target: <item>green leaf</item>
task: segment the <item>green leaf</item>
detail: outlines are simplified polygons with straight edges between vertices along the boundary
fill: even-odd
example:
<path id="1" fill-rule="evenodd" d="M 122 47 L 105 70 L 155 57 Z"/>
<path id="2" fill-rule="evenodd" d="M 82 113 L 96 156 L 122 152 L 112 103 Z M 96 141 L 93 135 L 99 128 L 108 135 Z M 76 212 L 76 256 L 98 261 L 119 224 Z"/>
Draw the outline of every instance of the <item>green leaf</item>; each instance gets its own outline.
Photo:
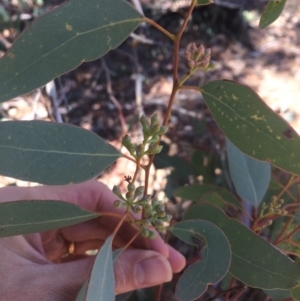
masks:
<path id="1" fill-rule="evenodd" d="M 261 161 L 268 161 L 279 168 L 294 174 L 300 175 L 300 137 L 289 124 L 280 117 L 269 108 L 254 91 L 247 87 L 237 83 L 225 80 L 218 80 L 206 84 L 200 89 L 207 105 L 215 120 L 221 129 L 230 141 L 244 153 Z"/>
<path id="2" fill-rule="evenodd" d="M 114 274 L 112 254 L 112 244 L 113 236 L 109 236 L 111 237 L 107 238 L 104 244 L 100 250 L 96 258 L 92 271 L 88 288 L 87 296 L 85 301 L 115 301 L 115 287 Z"/>
<path id="3" fill-rule="evenodd" d="M 89 285 L 90 278 L 88 278 L 83 285 L 78 294 L 75 301 L 86 301 L 86 297 L 88 288 L 88 283 Z"/>
<path id="4" fill-rule="evenodd" d="M 206 185 L 194 184 L 189 186 L 179 187 L 179 188 L 175 190 L 175 194 L 173 195 L 180 197 L 190 200 L 194 202 L 198 202 L 202 197 L 208 193 L 218 193 L 226 203 L 230 203 L 231 204 L 235 207 L 239 209 L 242 209 L 242 207 L 237 199 L 227 190 L 223 188 L 211 185 Z"/>
<path id="5" fill-rule="evenodd" d="M 297 285 L 297 286 L 291 289 L 290 291 L 292 298 L 296 301 L 300 301 L 300 285 Z"/>
<path id="6" fill-rule="evenodd" d="M 20 35 L 13 45 L 0 61 L 0 102 L 10 99 L 24 93 L 26 93 L 45 84 L 54 78 L 75 68 L 85 61 L 92 61 L 102 56 L 112 49 L 120 45 L 143 20 L 141 16 L 128 2 L 121 0 L 72 0 L 34 21 L 32 25 Z"/>
<path id="7" fill-rule="evenodd" d="M 264 290 L 265 293 L 270 297 L 272 301 L 281 301 L 291 297 L 291 291 L 289 290 Z"/>
<path id="8" fill-rule="evenodd" d="M 196 6 L 197 4 L 197 6 L 206 5 L 212 4 L 215 2 L 212 0 L 197 0 Z"/>
<path id="9" fill-rule="evenodd" d="M 72 125 L 38 121 L 9 121 L 0 123 L 0 174 L 11 177 L 27 181 L 39 182 L 43 184 L 58 185 L 81 182 L 95 177 L 111 164 L 119 157 L 120 153 L 115 149 L 94 133 Z"/>
<path id="10" fill-rule="evenodd" d="M 124 293 L 116 296 L 115 299 L 115 301 L 123 301 L 128 300 L 133 293 L 132 291 L 130 292 Z"/>
<path id="11" fill-rule="evenodd" d="M 210 205 L 197 204 L 190 207 L 185 216 L 185 219 L 203 219 L 211 222 L 220 228 L 228 238 L 231 247 L 232 255 L 232 259 L 229 272 L 242 282 L 251 287 L 266 289 L 289 289 L 300 283 L 300 267 L 267 241 L 257 235 L 248 228 L 236 220 L 230 219 L 219 209 Z"/>
<path id="12" fill-rule="evenodd" d="M 202 259 L 188 267 L 178 281 L 176 288 L 176 299 L 183 301 L 189 301 L 199 298 L 206 290 L 208 285 L 217 283 L 219 281 L 225 276 L 228 271 L 231 259 L 231 253 L 229 244 L 227 239 L 223 232 L 216 226 L 209 222 L 201 220 L 190 220 L 181 222 L 167 229 L 186 243 L 198 246 L 202 254 Z"/>
<path id="13" fill-rule="evenodd" d="M 261 29 L 263 29 L 275 21 L 281 14 L 283 10 L 286 3 L 286 0 L 270 0 L 267 5 L 262 15 L 260 20 L 259 27 Z"/>
<path id="14" fill-rule="evenodd" d="M 267 190 L 268 189 L 271 177 L 271 168 L 269 162 L 262 162 L 252 158 L 244 154 L 237 148 L 226 138 L 227 153 L 231 177 L 237 192 L 240 197 L 245 200 L 251 203 L 257 207 L 262 201 Z"/>
<path id="15" fill-rule="evenodd" d="M 98 217 L 101 213 L 96 213 L 85 210 L 73 204 L 60 201 L 37 201 L 19 201 L 0 203 L 0 237 L 12 236 L 17 235 L 40 232 L 56 229 L 76 224 Z"/>

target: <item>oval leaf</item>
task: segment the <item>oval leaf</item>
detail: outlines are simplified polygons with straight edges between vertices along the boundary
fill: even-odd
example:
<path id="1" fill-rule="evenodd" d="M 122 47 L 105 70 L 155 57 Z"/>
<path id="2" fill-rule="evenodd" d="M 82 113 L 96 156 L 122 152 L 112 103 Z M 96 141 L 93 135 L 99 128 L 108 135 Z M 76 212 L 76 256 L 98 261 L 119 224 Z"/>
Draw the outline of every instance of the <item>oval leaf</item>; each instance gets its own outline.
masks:
<path id="1" fill-rule="evenodd" d="M 223 188 L 211 185 L 207 185 L 193 184 L 194 185 L 183 186 L 185 187 L 180 187 L 176 189 L 174 195 L 180 197 L 190 200 L 194 202 L 198 202 L 203 196 L 209 193 L 215 193 L 219 194 L 226 203 L 229 203 L 235 207 L 239 209 L 242 209 L 242 207 L 238 200 L 227 190 Z"/>
<path id="2" fill-rule="evenodd" d="M 300 285 L 299 285 L 295 287 L 290 290 L 291 295 L 294 300 L 296 301 L 300 301 Z"/>
<path id="3" fill-rule="evenodd" d="M 261 202 L 269 186 L 270 181 L 271 177 L 271 168 L 269 162 L 262 162 L 254 159 L 244 154 L 237 148 L 226 138 L 227 153 L 231 177 L 237 192 L 240 197 L 245 200 L 251 203 L 257 207 Z"/>
<path id="4" fill-rule="evenodd" d="M 209 222 L 201 220 L 192 220 L 178 223 L 170 228 L 168 230 L 185 242 L 191 244 L 198 246 L 201 252 L 202 259 L 188 267 L 178 281 L 176 288 L 176 298 L 181 301 L 190 301 L 199 298 L 206 290 L 208 285 L 216 283 L 224 277 L 228 271 L 231 258 L 231 253 L 229 244 L 227 239 L 223 232 L 216 226 Z"/>
<path id="5" fill-rule="evenodd" d="M 266 289 L 289 289 L 300 283 L 300 267 L 289 258 L 283 254 L 276 248 L 265 240 L 257 235 L 248 228 L 239 222 L 229 218 L 219 209 L 210 205 L 197 204 L 190 207 L 185 215 L 185 219 L 193 219 L 200 218 L 211 222 L 220 228 L 224 233 L 228 239 L 231 247 L 232 255 L 232 259 L 229 272 L 242 282 L 251 287 Z"/>
<path id="6" fill-rule="evenodd" d="M 244 153 L 261 161 L 269 161 L 276 166 L 291 173 L 300 175 L 300 137 L 290 126 L 290 125 L 270 109 L 253 90 L 245 86 L 226 80 L 219 80 L 208 83 L 200 89 L 207 105 L 216 122 L 230 141 Z"/>
<path id="7" fill-rule="evenodd" d="M 115 301 L 115 287 L 114 274 L 112 254 L 112 244 L 113 236 L 109 236 L 111 237 L 107 238 L 104 244 L 101 248 L 97 255 L 92 271 L 88 287 L 86 301 Z"/>
<path id="8" fill-rule="evenodd" d="M 88 288 L 88 283 L 89 285 L 90 278 L 88 278 L 83 285 L 77 296 L 75 301 L 86 301 L 86 297 Z"/>
<path id="9" fill-rule="evenodd" d="M 9 121 L 0 123 L 0 174 L 11 177 L 27 181 L 39 182 L 43 184 L 58 185 L 81 182 L 95 177 L 111 164 L 119 157 L 120 153 L 115 149 L 94 133 L 72 125 L 38 121 Z"/>
<path id="10" fill-rule="evenodd" d="M 264 290 L 265 293 L 270 297 L 272 301 L 281 301 L 287 299 L 291 297 L 291 291 L 289 290 Z"/>
<path id="11" fill-rule="evenodd" d="M 60 201 L 37 201 L 19 201 L 0 203 L 0 237 L 12 236 L 17 235 L 40 232 L 56 229 L 76 224 L 98 217 L 100 214 L 91 212 L 83 209 L 73 204 Z"/>
<path id="12" fill-rule="evenodd" d="M 277 20 L 277 19 L 281 14 L 283 10 L 286 3 L 286 0 L 270 0 L 267 5 L 261 17 L 259 25 L 259 28 L 262 29 L 266 27 L 272 23 Z"/>
<path id="13" fill-rule="evenodd" d="M 139 13 L 126 1 L 118 0 L 72 0 L 38 19 L 26 30 L 20 36 L 9 50 L 0 61 L 0 102 L 7 100 L 32 90 L 45 84 L 54 78 L 79 66 L 82 62 L 94 60 L 102 56 L 110 50 L 120 45 L 143 20 Z"/>

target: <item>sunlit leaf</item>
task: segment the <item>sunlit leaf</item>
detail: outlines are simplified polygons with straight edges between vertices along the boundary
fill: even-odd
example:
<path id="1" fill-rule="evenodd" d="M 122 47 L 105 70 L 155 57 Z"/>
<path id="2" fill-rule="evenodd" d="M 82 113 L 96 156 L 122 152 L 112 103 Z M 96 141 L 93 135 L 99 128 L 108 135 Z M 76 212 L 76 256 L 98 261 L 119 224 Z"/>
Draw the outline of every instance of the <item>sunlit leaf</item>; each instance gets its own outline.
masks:
<path id="1" fill-rule="evenodd" d="M 115 287 L 114 274 L 112 254 L 112 244 L 113 236 L 108 237 L 105 242 L 105 243 L 101 248 L 96 258 L 92 271 L 88 287 L 87 298 L 86 296 L 86 301 L 115 301 Z"/>
<path id="2" fill-rule="evenodd" d="M 0 123 L 0 174 L 18 179 L 52 185 L 59 184 L 78 183 L 95 177 L 111 164 L 119 157 L 120 153 L 94 133 L 72 125 L 38 121 L 9 121 Z"/>
<path id="3" fill-rule="evenodd" d="M 100 214 L 85 210 L 73 204 L 60 201 L 35 201 L 19 201 L 0 203 L 0 237 L 12 236 L 17 235 L 40 232 L 64 227 L 76 224 L 98 217 Z"/>
<path id="4" fill-rule="evenodd" d="M 291 297 L 291 291 L 289 290 L 264 290 L 265 293 L 270 297 L 272 301 L 281 301 L 286 299 L 290 297 Z"/>
<path id="5" fill-rule="evenodd" d="M 225 80 L 218 80 L 207 83 L 200 89 L 206 103 L 215 120 L 221 129 L 230 141 L 244 153 L 261 161 L 268 161 L 280 168 L 294 174 L 300 174 L 300 137 L 290 125 L 269 108 L 254 91 L 247 87 L 237 83 Z"/>
<path id="6" fill-rule="evenodd" d="M 237 199 L 226 189 L 219 187 L 211 185 L 207 185 L 193 184 L 176 189 L 174 195 L 180 197 L 190 200 L 194 202 L 198 202 L 200 199 L 202 197 L 208 193 L 213 193 L 215 192 L 219 194 L 225 202 L 230 204 L 239 209 L 242 209 L 242 207 Z"/>
<path id="7" fill-rule="evenodd" d="M 251 203 L 257 207 L 261 202 L 269 186 L 270 181 L 271 177 L 271 168 L 269 162 L 262 162 L 252 158 L 244 154 L 227 139 L 226 140 L 227 152 L 230 174 L 235 187 L 238 194 L 241 198 Z"/>
<path id="8" fill-rule="evenodd" d="M 10 99 L 21 94 L 26 93 L 75 68 L 85 61 L 89 61 L 94 60 L 102 56 L 110 50 L 120 45 L 143 20 L 141 16 L 127 1 L 119 0 L 72 0 L 39 18 L 19 36 L 13 45 L 0 61 L 0 102 Z"/>
<path id="9" fill-rule="evenodd" d="M 259 25 L 259 28 L 262 29 L 266 27 L 272 23 L 277 20 L 277 19 L 281 14 L 283 10 L 286 3 L 286 0 L 269 0 L 269 1 L 261 17 Z"/>
<path id="10" fill-rule="evenodd" d="M 217 227 L 211 223 L 203 220 L 190 220 L 178 223 L 168 229 L 171 232 L 182 240 L 189 244 L 195 245 L 201 253 L 201 260 L 190 265 L 185 271 L 178 281 L 176 288 L 176 299 L 183 301 L 190 301 L 199 298 L 206 290 L 208 285 L 216 283 L 224 277 L 228 271 L 230 263 L 231 257 L 230 247 L 227 239 L 223 232 Z"/>
<path id="11" fill-rule="evenodd" d="M 248 228 L 236 220 L 228 218 L 221 210 L 213 206 L 209 205 L 196 204 L 190 207 L 185 216 L 185 219 L 203 219 L 211 222 L 220 228 L 224 233 L 228 239 L 231 247 L 232 255 L 231 265 L 229 271 L 232 275 L 248 286 L 265 289 L 289 289 L 300 283 L 300 267 L 289 258 L 268 242 L 253 232 Z"/>

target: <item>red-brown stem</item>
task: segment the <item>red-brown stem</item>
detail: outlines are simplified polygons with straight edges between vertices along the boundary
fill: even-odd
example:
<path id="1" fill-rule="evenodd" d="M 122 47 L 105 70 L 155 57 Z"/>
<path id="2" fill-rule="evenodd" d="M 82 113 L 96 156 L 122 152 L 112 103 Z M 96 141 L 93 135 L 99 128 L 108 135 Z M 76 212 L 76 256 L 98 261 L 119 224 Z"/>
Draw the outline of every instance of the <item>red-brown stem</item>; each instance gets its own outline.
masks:
<path id="1" fill-rule="evenodd" d="M 126 249 L 131 245 L 136 238 L 140 235 L 141 231 L 138 231 L 131 239 L 125 246 L 123 249 L 125 250 Z"/>
<path id="2" fill-rule="evenodd" d="M 154 301 L 160 301 L 161 293 L 162 293 L 162 289 L 163 285 L 162 284 L 158 286 L 157 287 L 156 289 Z"/>
<path id="3" fill-rule="evenodd" d="M 99 216 L 106 216 L 115 217 L 121 219 L 122 219 L 124 215 L 116 213 L 110 212 L 99 212 Z"/>
<path id="4" fill-rule="evenodd" d="M 113 236 L 114 238 L 116 234 L 122 225 L 123 223 L 126 219 L 128 215 L 129 214 L 124 214 L 124 215 L 117 225 L 112 234 Z"/>
<path id="5" fill-rule="evenodd" d="M 277 245 L 289 239 L 290 238 L 296 233 L 300 230 L 300 225 L 298 226 L 285 237 L 277 242 Z"/>
<path id="6" fill-rule="evenodd" d="M 132 182 L 133 184 L 135 182 L 137 177 L 140 170 L 140 160 L 142 159 L 137 159 L 136 164 L 136 168 L 135 173 L 133 177 Z"/>
<path id="7" fill-rule="evenodd" d="M 153 20 L 146 17 L 144 17 L 144 21 L 152 25 L 152 26 L 156 28 L 168 37 L 173 41 L 175 41 L 176 37 L 174 34 L 172 34 L 169 32 L 164 28 L 158 24 Z"/>
<path id="8" fill-rule="evenodd" d="M 236 301 L 240 298 L 243 293 L 244 295 L 245 289 L 244 289 L 239 292 L 237 292 L 235 296 L 234 295 L 231 301 Z"/>
<path id="9" fill-rule="evenodd" d="M 233 277 L 232 278 L 229 285 L 228 292 L 227 290 L 226 294 L 224 298 L 224 301 L 228 301 L 229 299 L 229 298 L 231 291 L 230 289 L 232 288 L 234 284 L 236 279 Z"/>
<path id="10" fill-rule="evenodd" d="M 283 186 L 283 187 L 282 191 L 275 197 L 278 199 L 286 192 L 287 192 L 287 191 L 292 184 L 295 184 L 293 183 L 299 179 L 297 177 L 296 180 L 294 175 L 292 175 L 287 184 L 284 187 L 277 179 L 276 179 L 280 186 Z M 295 201 L 294 197 L 292 195 L 293 200 Z"/>
<path id="11" fill-rule="evenodd" d="M 275 245 L 279 244 L 278 243 L 278 242 L 282 236 L 285 232 L 288 227 L 292 221 L 293 219 L 293 217 L 290 217 L 289 219 L 281 230 L 280 232 L 273 243 Z"/>
<path id="12" fill-rule="evenodd" d="M 122 154 L 121 156 L 135 163 L 136 163 L 136 160 L 133 158 L 125 154 Z"/>
<path id="13" fill-rule="evenodd" d="M 178 90 L 195 90 L 200 93 L 200 91 L 198 87 L 194 86 L 178 86 Z"/>
<path id="14" fill-rule="evenodd" d="M 179 88 L 178 81 L 178 75 L 179 57 L 179 53 L 180 41 L 183 33 L 185 29 L 191 14 L 194 8 L 197 1 L 198 0 L 192 0 L 191 4 L 188 11 L 186 15 L 183 23 L 179 31 L 173 39 L 174 43 L 173 67 L 173 85 L 167 109 L 163 123 L 164 126 L 167 125 L 170 118 L 171 114 L 172 107 L 175 99 L 176 94 Z M 148 182 L 151 165 L 152 165 L 155 155 L 151 155 L 149 158 L 149 162 L 148 163 L 145 167 L 145 180 L 144 195 L 147 195 L 148 189 Z M 161 138 L 161 136 L 159 140 L 158 144 L 160 142 Z M 153 25 L 153 24 L 149 22 L 149 23 Z"/>

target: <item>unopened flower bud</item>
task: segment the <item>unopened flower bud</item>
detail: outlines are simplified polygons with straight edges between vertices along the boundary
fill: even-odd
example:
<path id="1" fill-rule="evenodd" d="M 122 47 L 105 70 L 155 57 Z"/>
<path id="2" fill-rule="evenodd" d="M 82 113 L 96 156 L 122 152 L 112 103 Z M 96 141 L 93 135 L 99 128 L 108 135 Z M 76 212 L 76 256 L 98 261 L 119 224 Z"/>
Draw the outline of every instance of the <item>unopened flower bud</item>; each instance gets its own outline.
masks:
<path id="1" fill-rule="evenodd" d="M 132 208 L 133 213 L 134 213 L 138 214 L 142 212 L 142 207 L 139 205 L 137 205 Z"/>
<path id="2" fill-rule="evenodd" d="M 112 191 L 113 193 L 119 197 L 122 197 L 121 191 L 119 186 L 114 185 Z"/>
<path id="3" fill-rule="evenodd" d="M 159 132 L 160 128 L 160 125 L 158 123 L 154 124 L 154 125 L 150 127 L 150 134 L 154 135 L 155 134 L 158 132 Z"/>
<path id="4" fill-rule="evenodd" d="M 184 57 L 188 60 L 190 60 L 191 56 L 191 52 L 188 50 L 187 49 L 184 53 Z"/>
<path id="5" fill-rule="evenodd" d="M 119 208 L 122 207 L 122 202 L 119 200 L 115 200 L 113 204 L 115 208 Z"/>
<path id="6" fill-rule="evenodd" d="M 157 211 L 156 214 L 158 217 L 165 217 L 166 215 L 166 214 L 165 210 L 160 210 L 162 211 Z"/>
<path id="7" fill-rule="evenodd" d="M 126 198 L 129 199 L 130 199 L 134 196 L 134 192 L 132 191 L 128 191 L 126 194 Z"/>
<path id="8" fill-rule="evenodd" d="M 156 228 L 159 229 L 164 229 L 165 228 L 164 223 L 162 220 L 158 220 L 155 224 Z"/>
<path id="9" fill-rule="evenodd" d="M 143 228 L 141 232 L 142 236 L 144 237 L 148 237 L 150 233 L 148 229 L 144 228 Z"/>
<path id="10" fill-rule="evenodd" d="M 149 124 L 147 119 L 145 115 L 142 115 L 140 118 L 140 122 L 143 128 L 149 129 L 147 128 L 149 128 Z"/>
<path id="11" fill-rule="evenodd" d="M 137 187 L 135 191 L 134 198 L 134 199 L 138 197 L 143 193 L 144 189 L 144 187 L 142 186 L 138 187 Z"/>
<path id="12" fill-rule="evenodd" d="M 128 147 L 131 143 L 131 137 L 130 139 L 129 135 L 125 135 L 122 139 L 122 144 L 126 147 Z"/>
<path id="13" fill-rule="evenodd" d="M 152 115 L 150 120 L 151 126 L 150 124 L 151 129 L 154 125 L 158 124 L 159 120 L 158 118 L 158 114 L 156 113 Z"/>
<path id="14" fill-rule="evenodd" d="M 133 192 L 135 190 L 135 186 L 134 183 L 129 183 L 127 186 L 127 190 L 131 192 Z"/>
<path id="15" fill-rule="evenodd" d="M 197 49 L 197 47 L 195 43 L 192 43 L 188 46 L 191 53 L 194 54 L 194 53 Z"/>
<path id="16" fill-rule="evenodd" d="M 195 65 L 195 61 L 193 60 L 189 60 L 188 62 L 188 66 L 191 68 L 193 68 Z"/>
<path id="17" fill-rule="evenodd" d="M 150 226 L 151 226 L 151 221 L 148 219 L 144 219 L 142 222 L 142 226 L 146 228 Z"/>
<path id="18" fill-rule="evenodd" d="M 146 142 L 151 143 L 155 143 L 159 141 L 159 136 L 158 135 L 154 135 L 154 136 Z"/>
<path id="19" fill-rule="evenodd" d="M 166 134 L 168 130 L 168 126 L 161 126 L 158 132 L 157 131 L 157 135 L 162 135 Z"/>
<path id="20" fill-rule="evenodd" d="M 156 237 L 156 234 L 152 231 L 149 231 L 148 238 L 153 239 L 157 238 Z"/>

